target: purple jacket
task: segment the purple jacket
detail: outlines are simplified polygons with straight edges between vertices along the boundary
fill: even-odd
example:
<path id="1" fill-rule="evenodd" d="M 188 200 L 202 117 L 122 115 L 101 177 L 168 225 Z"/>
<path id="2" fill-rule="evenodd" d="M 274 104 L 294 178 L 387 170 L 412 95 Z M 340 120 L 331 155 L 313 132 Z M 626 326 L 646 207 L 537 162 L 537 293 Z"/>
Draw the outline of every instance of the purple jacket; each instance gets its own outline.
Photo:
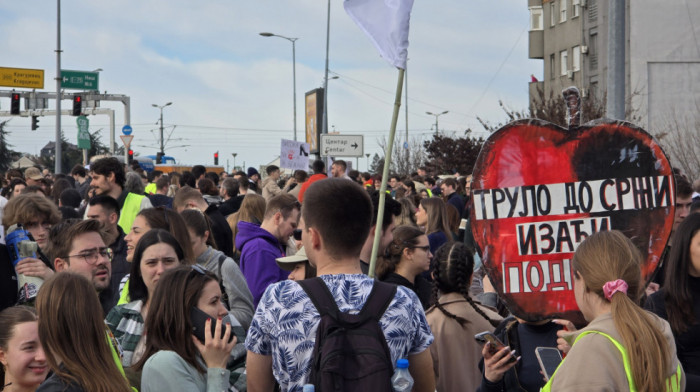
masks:
<path id="1" fill-rule="evenodd" d="M 257 308 L 258 303 L 266 288 L 271 284 L 284 280 L 288 278 L 289 272 L 283 270 L 276 264 L 276 258 L 284 257 L 284 250 L 280 243 L 273 235 L 256 224 L 243 221 L 238 222 L 238 232 L 236 236 L 236 248 L 241 251 L 240 264 L 240 268 L 246 280 L 254 300 L 254 306 Z"/>

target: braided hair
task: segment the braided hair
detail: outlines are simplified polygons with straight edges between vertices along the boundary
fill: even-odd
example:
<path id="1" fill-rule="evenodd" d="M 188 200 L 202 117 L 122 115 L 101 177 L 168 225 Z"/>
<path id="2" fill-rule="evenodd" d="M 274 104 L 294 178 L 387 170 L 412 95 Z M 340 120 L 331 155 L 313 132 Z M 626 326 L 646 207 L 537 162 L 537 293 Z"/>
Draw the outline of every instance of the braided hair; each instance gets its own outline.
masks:
<path id="1" fill-rule="evenodd" d="M 393 235 L 393 241 L 387 246 L 383 259 L 376 265 L 376 275 L 379 280 L 383 280 L 387 275 L 395 271 L 401 260 L 404 250 L 418 245 L 420 237 L 425 235 L 421 230 L 414 226 L 403 225 L 395 228 L 392 233 Z"/>
<path id="2" fill-rule="evenodd" d="M 473 272 L 474 262 L 472 251 L 464 244 L 460 242 L 448 242 L 439 248 L 432 260 L 431 270 L 433 271 L 433 303 L 444 315 L 457 321 L 464 327 L 470 321 L 446 310 L 438 300 L 440 291 L 445 294 L 455 292 L 461 294 L 474 310 L 495 327 L 500 323 L 488 317 L 485 312 L 476 305 L 469 294 L 469 289 Z"/>

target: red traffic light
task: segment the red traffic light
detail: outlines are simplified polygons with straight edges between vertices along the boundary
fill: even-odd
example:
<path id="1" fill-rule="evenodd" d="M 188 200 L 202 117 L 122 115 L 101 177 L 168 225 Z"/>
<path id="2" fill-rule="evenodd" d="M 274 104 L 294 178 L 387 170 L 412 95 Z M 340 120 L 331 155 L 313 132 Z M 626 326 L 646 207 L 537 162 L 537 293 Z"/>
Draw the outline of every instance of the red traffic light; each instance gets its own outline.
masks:
<path id="1" fill-rule="evenodd" d="M 219 155 L 217 151 L 215 154 L 214 152 L 214 157 L 217 158 L 219 157 Z"/>
<path id="2" fill-rule="evenodd" d="M 129 149 L 131 150 L 128 150 L 128 154 L 132 156 L 133 156 L 134 153 L 133 150 Z"/>
<path id="3" fill-rule="evenodd" d="M 12 115 L 16 115 L 20 114 L 20 94 L 18 93 L 12 93 L 11 96 L 11 101 L 10 112 Z"/>
<path id="4" fill-rule="evenodd" d="M 11 99 L 14 100 L 19 100 L 20 97 L 19 94 L 15 94 L 17 93 L 13 94 L 12 95 Z"/>
<path id="5" fill-rule="evenodd" d="M 81 96 L 76 96 L 75 98 L 75 102 L 76 102 L 80 103 L 82 99 Z"/>

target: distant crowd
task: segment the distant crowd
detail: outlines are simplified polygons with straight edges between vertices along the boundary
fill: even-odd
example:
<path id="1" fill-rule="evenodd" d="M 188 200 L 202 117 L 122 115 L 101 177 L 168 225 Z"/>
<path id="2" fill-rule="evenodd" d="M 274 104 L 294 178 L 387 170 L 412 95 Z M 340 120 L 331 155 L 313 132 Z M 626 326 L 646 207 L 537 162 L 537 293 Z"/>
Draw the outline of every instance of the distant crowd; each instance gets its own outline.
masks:
<path id="1" fill-rule="evenodd" d="M 263 176 L 256 170 L 214 173 L 199 165 L 183 173 L 144 172 L 137 164 L 127 168 L 115 158 L 102 158 L 85 167 L 77 164 L 68 176 L 33 167 L 6 171 L 0 195 L 0 354 L 2 391 L 306 391 L 310 384 L 321 390 L 507 391 L 700 390 L 700 183 L 675 172 L 675 211 L 673 233 L 657 272 L 649 282 L 642 280 L 641 265 L 645 257 L 629 238 L 615 230 L 592 234 L 578 247 L 572 261 L 576 300 L 586 325 L 562 319 L 526 320 L 510 314 L 488 277 L 470 227 L 472 175 L 432 173 L 426 166 L 409 175 L 389 175 L 385 196 L 380 198 L 381 175 L 349 170 L 345 161 L 313 161 L 310 172 L 298 170 L 284 177 L 279 166 L 266 166 Z M 539 349 L 554 349 L 565 357 L 554 374 L 546 372 Z M 405 366 L 406 359 L 410 384 L 396 382 Z M 376 266 L 371 263 L 374 246 L 378 255 Z"/>

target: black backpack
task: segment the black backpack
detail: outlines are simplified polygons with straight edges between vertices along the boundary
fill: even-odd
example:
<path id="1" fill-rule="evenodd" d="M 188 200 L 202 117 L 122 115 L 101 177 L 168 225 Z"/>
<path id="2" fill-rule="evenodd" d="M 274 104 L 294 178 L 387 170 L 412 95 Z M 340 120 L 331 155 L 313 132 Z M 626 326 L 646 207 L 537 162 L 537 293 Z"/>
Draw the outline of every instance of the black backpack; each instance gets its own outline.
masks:
<path id="1" fill-rule="evenodd" d="M 336 391 L 392 391 L 391 380 L 394 371 L 390 352 L 383 332 L 379 324 L 379 320 L 394 297 L 397 289 L 395 285 L 376 281 L 361 311 L 357 314 L 341 313 L 330 291 L 320 277 L 297 281 L 308 295 L 321 316 L 313 352 L 311 373 L 309 383 L 314 384 L 317 391 L 323 392 Z"/>

